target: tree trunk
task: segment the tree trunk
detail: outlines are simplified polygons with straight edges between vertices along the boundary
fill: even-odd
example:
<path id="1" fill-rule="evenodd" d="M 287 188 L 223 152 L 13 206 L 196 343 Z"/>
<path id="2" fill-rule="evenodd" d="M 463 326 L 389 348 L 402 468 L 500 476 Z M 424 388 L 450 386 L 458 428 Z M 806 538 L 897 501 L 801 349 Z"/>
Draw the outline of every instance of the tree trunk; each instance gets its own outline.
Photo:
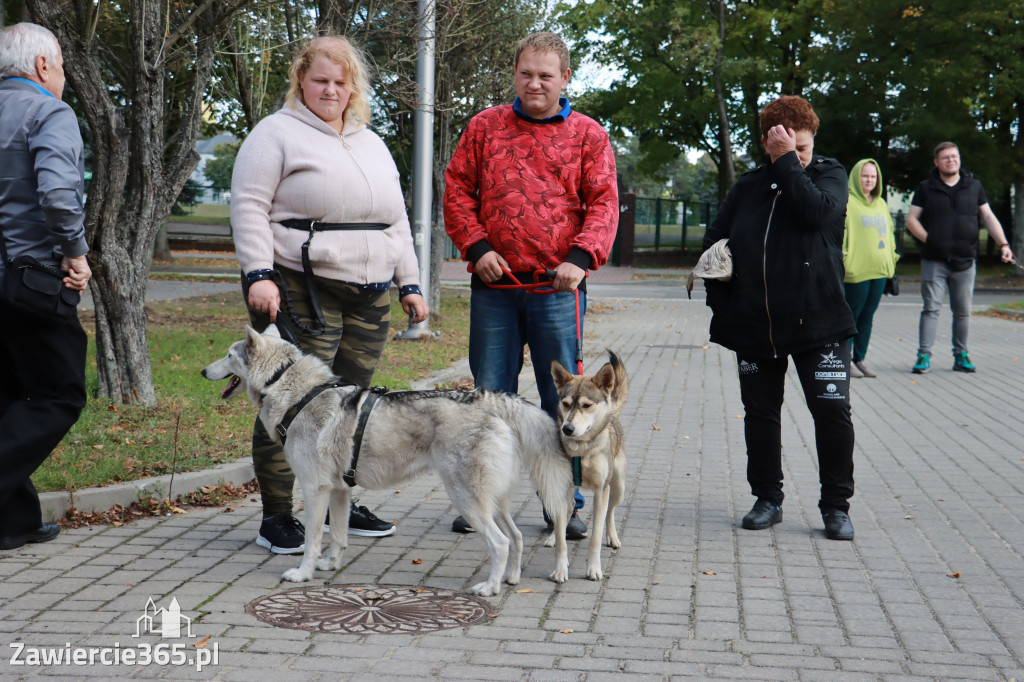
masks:
<path id="1" fill-rule="evenodd" d="M 100 394 L 116 402 L 152 406 L 156 404 L 146 332 L 145 296 L 151 255 L 156 235 L 198 160 L 194 147 L 199 131 L 202 95 L 211 76 L 216 45 L 210 4 L 201 5 L 185 18 L 189 26 L 167 26 L 164 5 L 133 0 L 125 5 L 126 42 L 113 57 L 109 45 L 99 46 L 97 9 L 89 3 L 75 3 L 75 12 L 61 0 L 28 0 L 34 18 L 57 35 L 65 56 L 65 71 L 85 114 L 92 135 L 93 173 L 86 218 L 86 232 L 90 247 L 89 258 L 94 275 L 90 286 L 95 306 L 98 381 Z M 177 49 L 188 52 L 188 69 L 167 62 Z M 120 88 L 109 88 L 104 78 L 123 77 Z M 122 58 L 114 70 L 104 59 Z M 184 40 L 180 37 L 187 31 L 194 33 Z"/>
<path id="2" fill-rule="evenodd" d="M 726 37 L 725 1 L 721 0 L 717 3 L 717 17 L 719 32 L 719 42 L 715 56 L 714 79 L 715 94 L 719 124 L 718 129 L 719 150 L 718 175 L 718 197 L 720 201 L 724 199 L 728 191 L 735 182 L 735 169 L 731 144 L 731 130 L 724 89 L 721 76 L 723 53 Z"/>

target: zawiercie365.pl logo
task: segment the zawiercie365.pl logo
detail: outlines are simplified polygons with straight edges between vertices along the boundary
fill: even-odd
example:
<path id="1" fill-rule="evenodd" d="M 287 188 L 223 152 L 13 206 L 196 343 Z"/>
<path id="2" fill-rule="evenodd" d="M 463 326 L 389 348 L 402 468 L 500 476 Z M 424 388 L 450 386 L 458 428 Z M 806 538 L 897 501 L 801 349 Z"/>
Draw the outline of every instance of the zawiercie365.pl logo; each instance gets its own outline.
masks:
<path id="1" fill-rule="evenodd" d="M 169 666 L 195 666 L 197 672 L 201 672 L 204 667 L 219 664 L 218 643 L 209 644 L 210 636 L 206 637 L 194 642 L 162 641 L 154 645 L 146 642 L 122 647 L 119 641 L 108 647 L 72 646 L 69 642 L 63 647 L 33 647 L 20 642 L 10 643 L 14 652 L 9 662 L 10 666 Z M 193 639 L 191 619 L 182 614 L 177 599 L 173 597 L 166 608 L 158 608 L 152 598 L 148 600 L 143 613 L 136 621 L 136 631 L 132 638 L 140 638 L 146 635 L 155 635 L 167 640 Z"/>

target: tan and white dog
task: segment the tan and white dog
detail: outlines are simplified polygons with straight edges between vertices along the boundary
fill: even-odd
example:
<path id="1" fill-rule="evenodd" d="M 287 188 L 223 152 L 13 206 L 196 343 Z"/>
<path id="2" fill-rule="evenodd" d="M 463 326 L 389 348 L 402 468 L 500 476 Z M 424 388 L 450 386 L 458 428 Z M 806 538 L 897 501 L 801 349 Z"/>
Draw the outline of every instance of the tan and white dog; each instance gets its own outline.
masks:
<path id="1" fill-rule="evenodd" d="M 523 541 L 511 515 L 511 497 L 522 469 L 526 471 L 560 532 L 561 542 L 556 545 L 556 567 L 549 577 L 560 584 L 569 578 L 565 534 L 572 493 L 572 473 L 551 418 L 537 406 L 516 395 L 479 389 L 471 392 L 453 390 L 397 391 L 371 397 L 371 390 L 341 384 L 324 362 L 283 340 L 273 324 L 262 334 L 247 326 L 246 338 L 233 344 L 225 357 L 204 368 L 203 376 L 212 381 L 232 379 L 221 397 L 230 398 L 246 389 L 269 433 L 283 442 L 285 454 L 305 497 L 305 551 L 301 566 L 284 571 L 283 580 L 299 582 L 310 580 L 316 570 L 339 571 L 347 538 L 350 486 L 356 483 L 368 489 L 387 488 L 431 470 L 439 475 L 454 506 L 485 539 L 491 560 L 489 575 L 469 590 L 484 597 L 499 594 L 502 582 L 515 585 L 520 580 Z M 330 551 L 321 558 L 322 533 L 329 506 L 331 517 Z"/>
<path id="2" fill-rule="evenodd" d="M 594 507 L 587 565 L 587 577 L 592 580 L 602 580 L 601 552 L 602 542 L 606 538 L 608 546 L 618 549 L 621 545 L 615 524 L 614 513 L 625 493 L 626 460 L 624 432 L 619 419 L 628 393 L 628 380 L 626 370 L 614 352 L 608 350 L 610 360 L 592 376 L 572 374 L 557 361 L 552 362 L 551 372 L 559 395 L 559 402 L 557 423 L 563 448 L 570 457 L 580 457 L 582 487 L 594 492 Z M 546 542 L 546 546 L 555 546 L 555 533 Z"/>

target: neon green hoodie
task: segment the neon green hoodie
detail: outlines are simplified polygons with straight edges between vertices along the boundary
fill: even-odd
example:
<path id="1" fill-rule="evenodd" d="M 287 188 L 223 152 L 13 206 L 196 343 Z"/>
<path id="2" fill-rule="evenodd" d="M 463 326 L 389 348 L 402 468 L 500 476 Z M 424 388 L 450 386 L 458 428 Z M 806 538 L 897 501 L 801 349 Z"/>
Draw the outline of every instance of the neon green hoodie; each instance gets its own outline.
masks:
<path id="1" fill-rule="evenodd" d="M 886 279 L 893 276 L 898 255 L 895 251 L 894 228 L 887 204 L 881 196 L 882 178 L 879 164 L 872 159 L 863 159 L 855 165 L 849 175 L 849 196 L 846 218 L 843 251 L 846 283 L 855 283 L 875 279 Z M 861 168 L 868 163 L 873 163 L 878 171 L 878 182 L 870 194 L 875 198 L 869 203 L 860 185 Z"/>

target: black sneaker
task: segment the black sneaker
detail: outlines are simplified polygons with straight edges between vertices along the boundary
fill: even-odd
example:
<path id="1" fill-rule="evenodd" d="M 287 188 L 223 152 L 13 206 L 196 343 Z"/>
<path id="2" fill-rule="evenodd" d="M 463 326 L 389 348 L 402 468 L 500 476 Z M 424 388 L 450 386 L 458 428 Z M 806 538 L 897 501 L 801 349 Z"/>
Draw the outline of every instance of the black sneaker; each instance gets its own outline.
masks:
<path id="1" fill-rule="evenodd" d="M 357 507 L 353 504 L 350 509 L 348 534 L 370 537 L 381 537 L 393 534 L 397 527 L 392 523 L 381 520 L 368 510 L 366 506 Z"/>
<path id="2" fill-rule="evenodd" d="M 580 540 L 588 537 L 588 531 L 586 526 L 583 521 L 579 518 L 577 510 L 574 509 L 566 527 L 566 540 Z M 554 522 L 549 516 L 544 508 L 542 507 L 543 518 L 549 531 L 553 531 L 554 527 Z"/>
<path id="3" fill-rule="evenodd" d="M 822 510 L 822 516 L 825 527 L 825 533 L 827 538 L 832 540 L 849 541 L 854 539 L 855 532 L 848 513 L 837 510 Z"/>
<path id="4" fill-rule="evenodd" d="M 298 554 L 304 552 L 304 525 L 290 513 L 286 513 L 263 519 L 256 542 L 259 546 L 263 547 L 276 554 Z"/>
<path id="5" fill-rule="evenodd" d="M 60 532 L 60 528 L 58 524 L 53 522 L 47 522 L 42 524 L 38 529 L 21 535 L 0 537 L 0 550 L 10 550 L 18 548 L 30 543 L 39 543 L 48 542 L 56 538 Z"/>
<path id="6" fill-rule="evenodd" d="M 474 528 L 460 515 L 453 520 L 452 527 L 452 532 L 464 534 L 476 532 Z"/>
<path id="7" fill-rule="evenodd" d="M 580 540 L 586 538 L 588 535 L 587 527 L 579 517 L 576 511 L 574 510 L 568 522 L 566 529 L 566 540 Z"/>
<path id="8" fill-rule="evenodd" d="M 780 505 L 776 505 L 763 498 L 759 498 L 755 503 L 750 511 L 743 517 L 741 525 L 743 529 L 754 530 L 763 530 L 781 522 L 783 518 L 782 509 Z"/>

